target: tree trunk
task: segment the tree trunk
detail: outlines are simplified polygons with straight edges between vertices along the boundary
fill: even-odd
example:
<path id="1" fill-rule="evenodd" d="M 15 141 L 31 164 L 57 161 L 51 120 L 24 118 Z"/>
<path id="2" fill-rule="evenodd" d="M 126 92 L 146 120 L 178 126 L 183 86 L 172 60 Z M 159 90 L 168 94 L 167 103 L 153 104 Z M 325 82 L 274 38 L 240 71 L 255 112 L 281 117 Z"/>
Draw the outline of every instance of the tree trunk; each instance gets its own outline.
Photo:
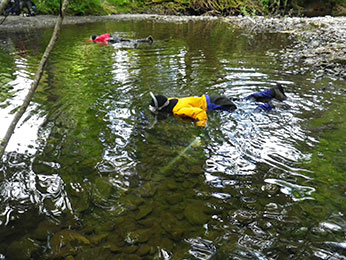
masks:
<path id="1" fill-rule="evenodd" d="M 45 65 L 47 61 L 48 57 L 54 46 L 58 38 L 58 35 L 60 31 L 63 20 L 64 14 L 70 0 L 64 0 L 63 4 L 60 3 L 60 13 L 57 20 L 51 39 L 42 57 L 33 81 L 30 88 L 28 93 L 18 111 L 15 115 L 7 131 L 3 140 L 1 140 L 0 149 L 0 159 L 2 158 L 7 145 L 11 137 L 18 122 L 25 112 L 31 101 L 34 95 L 39 83 L 43 73 Z"/>
<path id="2" fill-rule="evenodd" d="M 0 7 L 0 13 L 1 15 L 3 11 L 7 5 L 9 1 L 10 0 L 1 0 Z"/>

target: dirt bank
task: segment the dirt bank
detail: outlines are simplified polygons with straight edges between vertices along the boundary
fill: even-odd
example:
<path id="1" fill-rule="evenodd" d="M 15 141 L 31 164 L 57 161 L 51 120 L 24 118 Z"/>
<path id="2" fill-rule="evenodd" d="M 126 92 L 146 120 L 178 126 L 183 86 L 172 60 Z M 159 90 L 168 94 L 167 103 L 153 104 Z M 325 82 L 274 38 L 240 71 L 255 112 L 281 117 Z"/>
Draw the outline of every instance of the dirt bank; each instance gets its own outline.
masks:
<path id="1" fill-rule="evenodd" d="M 206 21 L 219 19 L 237 28 L 254 34 L 266 32 L 273 33 L 287 33 L 292 40 L 293 44 L 287 48 L 281 51 L 280 58 L 284 66 L 295 68 L 297 63 L 299 63 L 299 69 L 296 69 L 296 73 L 302 73 L 306 71 L 312 71 L 318 76 L 328 75 L 338 78 L 346 78 L 346 17 L 330 17 L 300 18 L 296 17 L 292 18 L 286 17 L 277 18 L 267 17 L 246 17 L 242 16 L 230 17 L 198 16 L 173 16 L 142 14 L 127 14 L 123 15 L 97 16 L 71 17 L 65 17 L 64 24 L 81 24 L 105 21 L 142 20 L 151 20 L 159 22 L 180 22 L 198 21 L 202 20 Z M 9 16 L 0 27 L 0 32 L 7 31 L 22 31 L 54 26 L 56 21 L 56 16 L 43 15 L 39 15 L 34 17 L 29 17 Z M 4 17 L 0 16 L 0 23 Z"/>

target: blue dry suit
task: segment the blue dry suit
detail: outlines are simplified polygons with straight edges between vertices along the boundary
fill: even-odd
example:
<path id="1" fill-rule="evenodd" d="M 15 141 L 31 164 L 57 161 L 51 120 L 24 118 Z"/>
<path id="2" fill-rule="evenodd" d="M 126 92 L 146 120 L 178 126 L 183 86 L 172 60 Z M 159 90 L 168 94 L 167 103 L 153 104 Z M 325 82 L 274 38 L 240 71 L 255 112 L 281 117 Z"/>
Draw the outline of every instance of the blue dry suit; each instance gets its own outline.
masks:
<path id="1" fill-rule="evenodd" d="M 268 101 L 274 98 L 274 96 L 270 88 L 266 90 L 254 93 L 245 98 L 245 100 L 250 100 L 255 99 L 253 100 L 261 99 L 268 100 Z M 268 103 L 264 103 L 256 107 L 255 110 L 260 110 L 269 111 L 275 108 L 272 104 Z"/>
<path id="2" fill-rule="evenodd" d="M 266 104 L 262 104 L 256 107 L 255 110 L 260 110 L 269 111 L 275 108 L 274 106 L 268 103 L 264 103 Z"/>
<path id="3" fill-rule="evenodd" d="M 236 109 L 236 107 L 231 100 L 224 96 L 207 95 L 203 95 L 200 97 L 193 97 L 175 98 L 171 98 L 167 100 L 177 99 L 177 101 L 172 110 L 172 114 L 182 117 L 188 117 L 198 121 L 197 122 L 196 125 L 201 126 L 206 126 L 207 116 L 206 111 L 216 110 L 220 110 L 231 111 Z"/>

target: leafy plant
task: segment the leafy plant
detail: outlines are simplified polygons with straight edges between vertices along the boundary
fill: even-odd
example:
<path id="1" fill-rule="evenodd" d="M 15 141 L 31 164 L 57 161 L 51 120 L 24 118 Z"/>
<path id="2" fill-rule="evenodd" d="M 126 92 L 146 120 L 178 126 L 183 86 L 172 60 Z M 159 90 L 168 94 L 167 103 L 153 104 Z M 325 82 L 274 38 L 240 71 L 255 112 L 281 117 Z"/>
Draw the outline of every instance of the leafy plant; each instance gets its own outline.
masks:
<path id="1" fill-rule="evenodd" d="M 71 0 L 67 13 L 74 15 L 98 15 L 116 13 L 147 12 L 151 12 L 169 14 L 189 14 L 200 15 L 204 14 L 223 15 L 235 15 L 239 14 L 248 15 L 275 13 L 286 14 L 293 10 L 297 13 L 305 6 L 311 2 L 306 0 L 175 0 L 171 1 L 167 0 L 82 0 Z M 40 13 L 51 14 L 57 14 L 59 10 L 60 0 L 34 0 L 36 4 L 37 8 Z M 346 0 L 328 0 L 323 2 L 331 6 L 339 5 L 346 7 Z"/>

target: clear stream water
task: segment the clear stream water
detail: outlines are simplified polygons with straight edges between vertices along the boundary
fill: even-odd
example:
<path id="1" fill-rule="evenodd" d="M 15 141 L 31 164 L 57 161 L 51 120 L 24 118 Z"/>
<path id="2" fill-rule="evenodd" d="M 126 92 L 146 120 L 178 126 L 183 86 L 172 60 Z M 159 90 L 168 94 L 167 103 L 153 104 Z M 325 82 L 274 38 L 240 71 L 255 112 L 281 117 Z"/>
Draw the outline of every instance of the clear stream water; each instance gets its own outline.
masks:
<path id="1" fill-rule="evenodd" d="M 113 22 L 64 26 L 59 40 L 50 58 L 34 99 L 12 138 L 0 166 L 0 259 L 346 259 L 345 180 L 345 101 L 344 82 L 331 78 L 316 78 L 312 75 L 299 73 L 299 66 L 294 70 L 284 69 L 277 56 L 289 42 L 286 34 L 246 34 L 220 22 L 159 23 L 142 21 L 138 22 Z M 39 61 L 51 35 L 51 29 L 13 34 L 1 34 L 0 63 L 1 94 L 0 99 L 0 135 L 3 136 L 13 116 L 13 111 L 22 101 L 31 83 Z M 291 109 L 266 112 L 255 112 L 256 103 L 236 101 L 238 108 L 234 113 L 218 112 L 208 113 L 208 127 L 202 128 L 174 117 L 156 118 L 149 112 L 150 91 L 176 97 L 207 94 L 221 94 L 240 99 L 253 92 L 271 87 L 280 81 L 285 87 Z M 114 31 L 118 36 L 135 39 L 152 35 L 155 41 L 152 45 L 143 44 L 135 48 L 132 44 L 103 46 L 85 41 L 92 34 L 100 34 Z"/>

